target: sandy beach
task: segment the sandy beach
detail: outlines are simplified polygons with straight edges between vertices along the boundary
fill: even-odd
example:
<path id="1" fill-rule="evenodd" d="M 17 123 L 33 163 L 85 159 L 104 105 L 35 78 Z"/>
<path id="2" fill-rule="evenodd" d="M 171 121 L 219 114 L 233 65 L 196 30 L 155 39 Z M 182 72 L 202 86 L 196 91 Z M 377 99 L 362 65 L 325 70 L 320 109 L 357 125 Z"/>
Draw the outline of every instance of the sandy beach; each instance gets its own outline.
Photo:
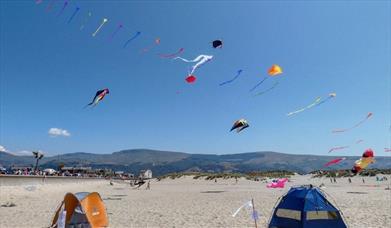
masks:
<path id="1" fill-rule="evenodd" d="M 0 205 L 13 202 L 15 207 L 0 207 L 0 227 L 47 227 L 59 203 L 67 192 L 98 191 L 106 204 L 110 227 L 255 227 L 248 211 L 242 210 L 234 219 L 231 214 L 245 202 L 253 198 L 260 217 L 258 227 L 266 227 L 277 199 L 289 190 L 290 186 L 303 184 L 326 185 L 323 189 L 329 195 L 329 200 L 341 209 L 348 227 L 389 227 L 391 223 L 391 191 L 385 189 L 390 182 L 376 182 L 375 177 L 366 177 L 364 184 L 360 176 L 352 179 L 353 183 L 349 184 L 347 178 L 338 178 L 336 183 L 332 183 L 326 178 L 320 178 L 312 179 L 309 175 L 303 176 L 295 175 L 284 189 L 269 189 L 265 187 L 265 183 L 240 179 L 236 185 L 235 179 L 214 181 L 196 180 L 189 176 L 174 180 L 168 179 L 151 181 L 151 190 L 145 190 L 145 185 L 137 190 L 125 183 L 115 182 L 111 186 L 107 180 L 80 181 L 76 183 L 62 182 L 27 184 L 12 186 L 0 185 Z"/>

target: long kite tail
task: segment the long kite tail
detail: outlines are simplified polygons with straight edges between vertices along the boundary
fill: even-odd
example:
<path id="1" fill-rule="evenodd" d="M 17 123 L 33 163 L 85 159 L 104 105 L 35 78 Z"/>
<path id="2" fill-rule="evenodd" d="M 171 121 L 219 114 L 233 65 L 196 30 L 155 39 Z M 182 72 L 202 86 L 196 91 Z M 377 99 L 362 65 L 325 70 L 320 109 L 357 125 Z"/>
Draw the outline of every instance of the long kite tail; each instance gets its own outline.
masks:
<path id="1" fill-rule="evenodd" d="M 238 71 L 235 77 L 234 78 L 221 83 L 218 85 L 222 86 L 226 84 L 230 83 L 234 81 L 239 77 L 243 70 L 238 70 Z"/>
<path id="2" fill-rule="evenodd" d="M 80 9 L 79 7 L 76 7 L 75 11 L 73 13 L 67 22 L 68 24 L 71 23 L 71 22 Z"/>
<path id="3" fill-rule="evenodd" d="M 314 102 L 307 106 L 298 110 L 288 113 L 287 116 L 291 116 L 291 115 L 299 113 L 311 108 L 316 105 L 321 101 L 321 99 L 319 96 Z"/>
<path id="4" fill-rule="evenodd" d="M 368 120 L 372 115 L 372 113 L 369 113 L 366 117 L 366 118 L 362 120 L 353 126 L 349 128 L 341 129 L 336 129 L 331 132 L 333 133 L 339 133 L 348 131 L 353 129 L 359 126 Z"/>
<path id="5" fill-rule="evenodd" d="M 126 47 L 130 42 L 138 37 L 141 33 L 142 32 L 137 31 L 139 32 L 135 32 L 137 33 L 133 36 L 128 40 L 127 40 L 123 46 L 123 48 L 127 48 Z"/>
<path id="6" fill-rule="evenodd" d="M 275 82 L 277 83 L 274 83 L 274 85 L 268 89 L 257 93 L 253 96 L 257 96 L 262 95 L 272 90 L 276 87 L 278 86 L 279 82 Z"/>
<path id="7" fill-rule="evenodd" d="M 64 3 L 64 4 L 61 10 L 57 16 L 60 16 L 63 12 L 67 6 L 68 4 L 68 0 L 65 0 Z"/>
<path id="8" fill-rule="evenodd" d="M 328 153 L 330 153 L 337 150 L 340 150 L 345 149 L 350 147 L 348 146 L 342 146 L 338 147 L 334 147 L 329 150 Z"/>
<path id="9" fill-rule="evenodd" d="M 253 91 L 265 81 L 269 78 L 267 77 L 265 77 L 262 81 L 257 84 L 251 89 L 250 90 L 249 92 L 252 92 Z"/>
<path id="10" fill-rule="evenodd" d="M 108 40 L 109 41 L 111 41 L 114 37 L 119 31 L 123 26 L 122 24 L 119 24 L 115 31 L 112 33 Z"/>
<path id="11" fill-rule="evenodd" d="M 87 17 L 84 19 L 80 28 L 80 31 L 84 29 L 83 28 L 85 27 L 85 25 L 89 20 L 89 19 L 92 15 L 92 13 L 90 12 L 88 12 Z"/>
<path id="12" fill-rule="evenodd" d="M 171 54 L 160 54 L 158 55 L 162 58 L 173 58 L 180 54 L 184 51 L 184 48 L 180 48 L 178 51 L 178 52 Z"/>
<path id="13" fill-rule="evenodd" d="M 200 55 L 195 58 L 196 59 L 191 60 L 185 59 L 181 57 L 178 57 L 180 56 L 173 58 L 175 59 L 179 59 L 185 62 L 191 63 L 189 62 L 197 62 L 199 61 L 203 63 L 202 60 L 204 57 L 205 59 L 205 55 Z"/>
<path id="14" fill-rule="evenodd" d="M 92 36 L 95 37 L 104 25 L 106 22 L 107 24 L 108 19 L 107 18 L 103 18 L 103 19 L 101 23 L 94 33 L 93 32 Z"/>

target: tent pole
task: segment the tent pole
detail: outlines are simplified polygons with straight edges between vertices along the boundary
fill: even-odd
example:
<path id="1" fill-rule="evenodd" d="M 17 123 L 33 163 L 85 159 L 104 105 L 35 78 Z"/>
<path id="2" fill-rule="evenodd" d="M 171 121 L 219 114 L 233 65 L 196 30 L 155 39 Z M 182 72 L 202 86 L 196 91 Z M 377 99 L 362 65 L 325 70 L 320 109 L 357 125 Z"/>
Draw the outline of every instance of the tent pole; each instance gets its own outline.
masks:
<path id="1" fill-rule="evenodd" d="M 253 210 L 253 215 L 254 219 L 253 217 L 255 224 L 255 228 L 257 228 L 257 223 L 255 215 L 255 209 L 254 202 L 253 198 L 251 199 Z"/>

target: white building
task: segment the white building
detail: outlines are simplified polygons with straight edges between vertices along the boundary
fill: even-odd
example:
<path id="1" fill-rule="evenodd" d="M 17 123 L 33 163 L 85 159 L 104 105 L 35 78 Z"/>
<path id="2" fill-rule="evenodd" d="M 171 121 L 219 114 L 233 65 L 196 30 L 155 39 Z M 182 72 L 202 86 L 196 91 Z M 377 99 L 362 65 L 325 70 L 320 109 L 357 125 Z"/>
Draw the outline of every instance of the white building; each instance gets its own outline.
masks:
<path id="1" fill-rule="evenodd" d="M 140 173 L 139 178 L 146 179 L 151 179 L 152 177 L 152 171 L 148 169 L 149 170 L 141 170 Z"/>

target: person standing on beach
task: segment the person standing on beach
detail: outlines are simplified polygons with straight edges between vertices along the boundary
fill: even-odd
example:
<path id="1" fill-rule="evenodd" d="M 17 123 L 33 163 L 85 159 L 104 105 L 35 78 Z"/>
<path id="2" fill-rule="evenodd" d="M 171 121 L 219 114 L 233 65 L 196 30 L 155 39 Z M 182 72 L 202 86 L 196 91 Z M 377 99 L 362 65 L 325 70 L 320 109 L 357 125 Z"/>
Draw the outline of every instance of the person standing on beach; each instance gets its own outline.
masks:
<path id="1" fill-rule="evenodd" d="M 352 183 L 350 176 L 348 179 L 349 183 Z"/>
<path id="2" fill-rule="evenodd" d="M 146 190 L 150 190 L 150 181 L 148 181 L 147 185 Z"/>
<path id="3" fill-rule="evenodd" d="M 364 178 L 362 178 L 362 181 L 365 185 L 365 181 Z"/>

